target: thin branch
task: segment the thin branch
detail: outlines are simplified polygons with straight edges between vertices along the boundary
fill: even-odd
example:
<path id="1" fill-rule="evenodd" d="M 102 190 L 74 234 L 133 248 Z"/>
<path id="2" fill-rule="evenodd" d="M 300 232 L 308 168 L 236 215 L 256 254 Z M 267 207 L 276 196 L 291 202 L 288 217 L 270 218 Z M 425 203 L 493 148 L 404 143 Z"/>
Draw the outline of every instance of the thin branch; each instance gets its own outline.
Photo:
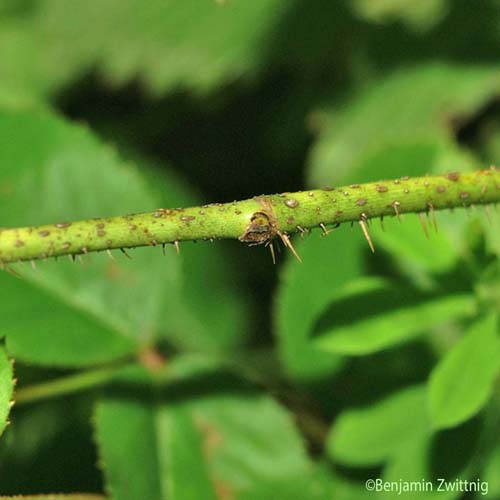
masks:
<path id="1" fill-rule="evenodd" d="M 258 196 L 248 200 L 213 204 L 192 208 L 158 209 L 154 212 L 69 222 L 62 222 L 41 226 L 0 230 L 0 265 L 7 269 L 7 264 L 19 261 L 30 261 L 66 255 L 72 256 L 97 251 L 172 244 L 178 249 L 180 242 L 188 240 L 210 240 L 222 238 L 238 239 L 250 245 L 270 244 L 277 236 L 286 243 L 289 234 L 318 227 L 325 231 L 327 227 L 350 221 L 362 222 L 362 228 L 368 219 L 390 215 L 399 217 L 405 213 L 429 213 L 433 219 L 435 210 L 500 203 L 500 170 L 493 168 L 467 173 L 450 173 L 442 175 L 399 179 L 301 192 Z"/>
<path id="2" fill-rule="evenodd" d="M 127 366 L 134 366 L 121 364 L 110 367 L 101 367 L 66 376 L 49 381 L 23 387 L 21 387 L 15 391 L 14 398 L 16 406 L 37 402 L 38 401 L 75 393 L 102 386 L 111 382 Z"/>

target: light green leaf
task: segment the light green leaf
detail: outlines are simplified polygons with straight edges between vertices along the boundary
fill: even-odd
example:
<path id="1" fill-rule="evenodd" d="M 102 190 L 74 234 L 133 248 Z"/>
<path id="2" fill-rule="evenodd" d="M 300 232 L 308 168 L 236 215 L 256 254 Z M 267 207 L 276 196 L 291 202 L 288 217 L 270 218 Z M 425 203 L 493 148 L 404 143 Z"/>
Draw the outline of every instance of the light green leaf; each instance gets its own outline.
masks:
<path id="1" fill-rule="evenodd" d="M 500 370 L 500 340 L 498 336 L 497 318 L 492 314 L 476 321 L 460 341 L 447 353 L 434 370 L 429 381 L 429 399 L 430 417 L 435 428 L 440 429 L 456 426 L 474 415 L 482 408 L 492 394 L 494 382 Z"/>
<path id="2" fill-rule="evenodd" d="M 81 264 L 64 260 L 39 262 L 35 271 L 28 266 L 15 266 L 24 279 L 18 282 L 5 273 L 0 273 L 3 315 L 0 335 L 7 337 L 7 346 L 11 355 L 29 362 L 63 366 L 85 365 L 109 361 L 133 352 L 159 338 L 165 338 L 182 349 L 206 350 L 225 349 L 240 342 L 245 331 L 242 326 L 241 303 L 223 269 L 220 247 L 198 247 L 192 244 L 185 246 L 179 259 L 172 247 L 164 258 L 160 249 L 147 248 L 134 250 L 131 261 L 117 253 L 114 261 L 104 254 L 95 255 Z M 43 113 L 36 114 L 4 112 L 0 114 L 0 188 L 3 192 L 0 216 L 3 225 L 22 226 L 152 210 L 159 207 L 188 206 L 196 202 L 177 178 L 158 172 L 146 178 L 136 168 L 120 161 L 109 147 L 103 147 L 88 130 L 68 124 L 57 118 Z M 211 284 L 213 293 L 207 294 L 196 284 L 201 281 Z M 24 314 L 27 307 L 36 308 L 37 314 Z"/>
<path id="3" fill-rule="evenodd" d="M 234 1 L 223 4 L 212 0 L 200 2 L 196 0 L 152 0 L 145 2 L 138 0 L 109 0 L 97 3 L 84 0 L 36 0 L 16 15 L 4 18 L 0 24 L 0 52 L 10 55 L 0 60 L 0 72 L 6 85 L 42 96 L 52 93 L 95 67 L 108 83 L 117 86 L 138 78 L 148 89 L 157 94 L 182 85 L 204 92 L 239 78 L 255 74 L 263 62 L 270 29 L 283 12 L 286 5 L 276 0 L 265 0 L 257 2 Z"/>
<path id="4" fill-rule="evenodd" d="M 361 17 L 369 21 L 379 23 L 388 22 L 396 20 L 400 20 L 416 31 L 425 31 L 431 28 L 440 22 L 447 12 L 448 0 L 422 0 L 418 2 L 414 2 L 411 0 L 384 0 L 380 1 L 366 0 L 352 0 L 353 8 L 356 13 Z"/>
<path id="5" fill-rule="evenodd" d="M 403 143 L 417 144 L 429 141 L 450 144 L 452 137 L 451 118 L 458 116 L 463 118 L 473 113 L 492 96 L 496 94 L 500 79 L 500 68 L 436 63 L 428 63 L 398 71 L 362 90 L 340 109 L 332 108 L 324 114 L 326 125 L 312 152 L 309 174 L 310 184 L 316 186 L 342 184 L 349 178 L 351 182 L 357 182 L 356 173 L 361 164 L 387 146 Z M 412 175 L 411 171 L 403 175 Z"/>
<path id="6" fill-rule="evenodd" d="M 229 495 L 242 500 L 258 500 L 262 498 L 305 499 L 323 499 L 325 483 L 320 476 L 316 477 L 312 463 L 307 458 L 301 439 L 290 418 L 282 408 L 270 398 L 238 383 L 232 377 L 221 373 L 185 381 L 164 391 L 153 391 L 149 396 L 143 388 L 137 394 L 121 391 L 120 396 L 111 394 L 98 404 L 95 421 L 97 439 L 108 490 L 113 500 L 175 499 L 190 500 L 222 498 Z"/>
<path id="7" fill-rule="evenodd" d="M 362 273 L 362 255 L 365 245 L 360 235 L 350 231 L 348 227 L 342 227 L 327 238 L 322 237 L 319 232 L 314 232 L 303 242 L 296 238 L 294 244 L 303 261 L 299 264 L 294 258 L 289 258 L 283 270 L 275 303 L 275 314 L 280 353 L 287 371 L 294 377 L 304 379 L 313 378 L 332 373 L 339 367 L 339 357 L 322 351 L 311 344 L 310 336 L 316 317 L 330 302 L 332 297 L 337 295 L 339 287 Z"/>
<path id="8" fill-rule="evenodd" d="M 426 412 L 426 391 L 424 386 L 414 386 L 395 393 L 369 407 L 345 411 L 339 416 L 329 434 L 327 444 L 328 453 L 334 459 L 344 464 L 356 466 L 373 466 L 384 462 L 408 442 L 425 435 L 428 431 L 428 426 Z"/>
<path id="9" fill-rule="evenodd" d="M 392 284 L 384 280 L 375 278 L 364 278 L 350 283 L 338 292 L 336 296 L 317 318 L 313 334 L 316 338 L 313 343 L 324 350 L 341 354 L 361 355 L 377 351 L 405 341 L 445 323 L 473 315 L 476 309 L 475 299 L 471 294 L 435 295 L 422 294 L 410 288 Z"/>
<path id="10" fill-rule="evenodd" d="M 7 419 L 10 411 L 14 384 L 13 375 L 13 370 L 12 365 L 7 355 L 3 344 L 0 348 L 0 435 L 2 434 L 7 424 Z"/>

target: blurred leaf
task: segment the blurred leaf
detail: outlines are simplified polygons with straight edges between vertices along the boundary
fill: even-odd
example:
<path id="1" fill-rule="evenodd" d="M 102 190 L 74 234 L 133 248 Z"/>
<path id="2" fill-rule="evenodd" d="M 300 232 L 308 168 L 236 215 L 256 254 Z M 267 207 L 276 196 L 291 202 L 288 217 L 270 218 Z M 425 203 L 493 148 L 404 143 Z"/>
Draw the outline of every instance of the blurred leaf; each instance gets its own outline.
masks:
<path id="1" fill-rule="evenodd" d="M 3 18 L 0 23 L 0 52 L 9 55 L 0 61 L 0 72 L 7 85 L 40 95 L 50 94 L 96 67 L 108 83 L 116 86 L 125 84 L 137 78 L 156 94 L 183 85 L 204 92 L 242 77 L 254 74 L 263 61 L 262 52 L 266 50 L 268 32 L 284 9 L 284 4 L 276 0 L 223 2 L 189 0 L 177 1 L 151 0 L 145 3 L 139 0 L 107 0 L 103 2 L 89 2 L 85 0 L 34 0 L 28 7 L 14 16 Z"/>
<path id="2" fill-rule="evenodd" d="M 0 496 L 0 500 L 105 500 L 105 497 L 100 495 L 84 494 L 54 494 L 52 495 L 38 495 L 32 496 L 30 495 L 26 496 L 22 495 L 10 496 Z"/>
<path id="3" fill-rule="evenodd" d="M 476 414 L 484 405 L 491 395 L 495 380 L 500 370 L 500 340 L 498 336 L 497 318 L 493 314 L 476 321 L 460 341 L 450 350 L 433 371 L 429 383 L 429 405 L 432 422 L 435 428 L 440 429 L 454 426 L 466 420 Z"/>
<path id="4" fill-rule="evenodd" d="M 10 411 L 13 391 L 14 384 L 13 375 L 13 370 L 12 365 L 6 354 L 4 346 L 0 346 L 0 435 L 2 434 L 7 424 L 7 419 Z"/>
<path id="5" fill-rule="evenodd" d="M 148 396 L 143 388 L 136 394 L 110 395 L 98 404 L 95 422 L 102 463 L 107 480 L 108 488 L 114 500 L 129 500 L 149 498 L 176 500 L 226 498 L 234 497 L 243 500 L 258 500 L 263 498 L 298 499 L 324 499 L 324 481 L 319 478 L 316 482 L 313 465 L 307 458 L 299 435 L 285 411 L 268 396 L 257 393 L 242 385 L 226 374 L 206 375 L 202 377 L 176 385 L 161 394 L 159 389 Z"/>
<path id="6" fill-rule="evenodd" d="M 484 498 L 493 500 L 498 500 L 500 497 L 500 475 L 498 472 L 500 469 L 500 446 L 497 446 L 491 455 L 482 474 L 481 478 L 488 486 L 488 494 L 481 496 Z"/>
<path id="7" fill-rule="evenodd" d="M 171 247 L 163 258 L 159 249 L 136 249 L 131 261 L 119 256 L 113 261 L 103 254 L 93 256 L 83 266 L 67 261 L 41 262 L 35 271 L 28 267 L 16 266 L 25 281 L 16 281 L 5 273 L 0 274 L 1 291 L 4 317 L 0 334 L 7 336 L 7 348 L 13 356 L 31 362 L 64 366 L 92 364 L 111 360 L 133 352 L 159 338 L 166 338 L 181 348 L 200 350 L 224 349 L 238 343 L 244 334 L 239 298 L 230 285 L 230 277 L 222 272 L 223 262 L 218 248 L 196 248 L 191 244 L 179 259 Z M 0 188 L 3 194 L 0 215 L 4 225 L 19 226 L 145 211 L 162 206 L 186 206 L 195 203 L 183 185 L 172 176 L 165 178 L 158 173 L 144 178 L 134 167 L 121 163 L 109 148 L 105 148 L 85 129 L 68 124 L 48 114 L 9 113 L 0 113 Z M 192 280 L 195 272 L 196 280 L 211 284 L 214 293 L 207 294 Z M 22 313 L 27 307 L 36 308 L 38 315 Z M 221 303 L 224 309 L 223 317 L 219 316 Z"/>
<path id="8" fill-rule="evenodd" d="M 89 424 L 91 402 L 88 397 L 68 397 L 42 401 L 34 405 L 15 405 L 10 417 L 11 421 L 0 441 L 0 492 L 5 495 L 45 493 L 55 492 L 102 492 L 101 479 L 95 464 L 96 456 L 91 437 L 91 428 Z"/>
<path id="9" fill-rule="evenodd" d="M 424 386 L 415 386 L 397 392 L 374 404 L 369 407 L 345 411 L 339 416 L 329 434 L 327 443 L 328 453 L 334 459 L 344 464 L 356 466 L 375 466 L 385 461 L 407 443 L 425 435 L 428 431 L 428 426 L 426 412 L 426 391 Z"/>
<path id="10" fill-rule="evenodd" d="M 473 315 L 476 309 L 475 298 L 469 294 L 429 295 L 420 293 L 407 286 L 396 285 L 379 278 L 362 278 L 347 285 L 338 292 L 336 296 L 317 318 L 314 330 L 315 344 L 322 349 L 340 354 L 361 355 L 377 351 L 402 342 L 442 324 Z"/>
<path id="11" fill-rule="evenodd" d="M 421 438 L 412 440 L 399 448 L 398 452 L 386 467 L 383 476 L 383 481 L 389 483 L 397 485 L 405 483 L 408 484 L 422 484 L 421 492 L 417 486 L 398 495 L 398 490 L 388 491 L 382 494 L 382 498 L 392 500 L 396 495 L 412 500 L 425 500 L 440 499 L 451 500 L 458 497 L 462 494 L 459 489 L 455 487 L 455 491 L 437 491 L 439 484 L 439 478 L 447 479 L 446 481 L 453 484 L 455 477 L 451 476 L 440 475 L 437 481 L 433 475 L 432 466 L 432 441 L 430 436 L 421 436 Z M 463 479 L 465 476 L 458 475 L 458 479 Z"/>
<path id="12" fill-rule="evenodd" d="M 353 8 L 356 13 L 361 17 L 369 21 L 379 23 L 396 20 L 400 20 L 417 31 L 424 31 L 439 23 L 447 12 L 448 0 L 420 0 L 418 3 L 411 0 L 352 0 Z"/>
<path id="13" fill-rule="evenodd" d="M 316 186 L 345 183 L 347 179 L 354 180 L 358 168 L 371 157 L 378 154 L 381 149 L 394 144 L 419 144 L 431 141 L 449 144 L 452 134 L 453 120 L 462 120 L 474 113 L 497 92 L 500 81 L 500 70 L 496 67 L 490 67 L 428 63 L 398 71 L 376 82 L 354 96 L 338 110 L 331 108 L 325 112 L 325 126 L 312 152 L 309 174 L 310 184 Z M 412 171 L 404 174 L 411 175 Z"/>
<path id="14" fill-rule="evenodd" d="M 282 272 L 275 307 L 276 326 L 281 356 L 287 371 L 293 377 L 305 379 L 319 377 L 333 373 L 339 366 L 339 357 L 320 350 L 311 343 L 310 336 L 316 316 L 327 306 L 343 284 L 362 273 L 362 251 L 365 247 L 362 238 L 344 226 L 327 238 L 321 237 L 318 232 L 314 232 L 303 242 L 296 238 L 294 244 L 303 261 L 299 263 L 293 258 L 289 258 Z"/>

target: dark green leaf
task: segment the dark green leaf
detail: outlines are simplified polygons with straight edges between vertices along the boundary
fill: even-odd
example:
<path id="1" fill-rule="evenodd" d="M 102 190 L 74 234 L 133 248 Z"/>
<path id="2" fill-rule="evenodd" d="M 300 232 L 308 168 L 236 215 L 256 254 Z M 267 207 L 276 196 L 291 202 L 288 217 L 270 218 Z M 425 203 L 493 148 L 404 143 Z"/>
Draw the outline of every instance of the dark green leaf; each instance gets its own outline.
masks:
<path id="1" fill-rule="evenodd" d="M 419 439 L 415 439 L 402 446 L 396 455 L 384 470 L 383 481 L 393 487 L 380 495 L 383 499 L 391 500 L 398 496 L 414 500 L 427 500 L 440 499 L 451 500 L 462 495 L 456 486 L 454 490 L 446 491 L 446 485 L 441 486 L 445 490 L 439 490 L 440 486 L 439 479 L 443 479 L 453 486 L 456 478 L 451 476 L 441 476 L 437 479 L 433 476 L 432 465 L 432 437 L 423 435 Z M 405 490 L 401 489 L 402 493 L 399 493 L 400 484 L 402 489 L 406 486 Z M 461 479 L 467 477 L 459 475 L 457 479 Z"/>
<path id="2" fill-rule="evenodd" d="M 498 330 L 497 319 L 495 315 L 490 315 L 476 321 L 460 341 L 446 355 L 437 366 L 431 376 L 429 384 L 429 393 L 430 413 L 434 427 L 440 429 L 454 426 L 475 415 L 484 405 L 491 395 L 495 380 L 500 370 L 500 340 L 498 336 Z"/>
<path id="3" fill-rule="evenodd" d="M 52 494 L 50 495 L 38 495 L 32 496 L 30 495 L 26 496 L 22 495 L 10 496 L 0 496 L 0 500 L 105 500 L 105 497 L 100 495 L 84 494 Z"/>
<path id="4" fill-rule="evenodd" d="M 483 481 L 487 484 L 488 488 L 488 494 L 483 496 L 484 498 L 493 500 L 500 498 L 500 475 L 498 472 L 500 469 L 500 448 L 498 445 L 490 457 L 484 470 L 482 476 Z"/>

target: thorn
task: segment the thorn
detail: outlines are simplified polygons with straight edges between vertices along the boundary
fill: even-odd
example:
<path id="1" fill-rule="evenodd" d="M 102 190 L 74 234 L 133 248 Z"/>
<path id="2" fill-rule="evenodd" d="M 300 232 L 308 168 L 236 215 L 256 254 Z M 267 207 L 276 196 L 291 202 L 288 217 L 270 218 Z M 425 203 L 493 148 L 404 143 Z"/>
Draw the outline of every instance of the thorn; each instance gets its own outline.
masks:
<path id="1" fill-rule="evenodd" d="M 9 267 L 7 264 L 3 263 L 0 262 L 0 267 L 9 274 L 19 279 L 22 279 L 22 276 L 18 273 Z"/>
<path id="2" fill-rule="evenodd" d="M 106 252 L 108 256 L 109 256 L 111 260 L 115 260 L 115 259 L 110 250 L 111 249 L 107 249 Z"/>
<path id="3" fill-rule="evenodd" d="M 325 236 L 328 236 L 331 232 L 331 230 L 327 230 L 326 226 L 322 223 L 319 224 L 319 225 L 323 232 Z"/>
<path id="4" fill-rule="evenodd" d="M 129 259 L 131 259 L 131 257 L 126 251 L 124 248 L 120 248 L 120 251 Z"/>
<path id="5" fill-rule="evenodd" d="M 274 246 L 272 241 L 270 241 L 269 240 L 268 245 L 270 249 L 272 260 L 274 265 L 276 264 L 276 260 Z"/>
<path id="6" fill-rule="evenodd" d="M 380 224 L 382 231 L 386 232 L 385 231 L 384 221 L 384 217 L 382 214 L 380 217 Z"/>
<path id="7" fill-rule="evenodd" d="M 362 229 L 364 236 L 368 243 L 372 253 L 376 253 L 370 236 L 368 230 L 366 223 L 366 217 L 367 216 L 363 217 L 358 221 Z"/>
<path id="8" fill-rule="evenodd" d="M 30 261 L 32 269 L 35 270 L 36 270 L 36 262 L 33 260 Z"/>
<path id="9" fill-rule="evenodd" d="M 176 251 L 177 255 L 181 254 L 180 253 L 180 247 L 179 242 L 180 241 L 176 240 L 175 239 L 174 244 Z"/>
<path id="10" fill-rule="evenodd" d="M 82 258 L 80 254 L 76 255 L 76 256 L 80 264 L 84 265 L 83 259 Z"/>
<path id="11" fill-rule="evenodd" d="M 420 222 L 426 239 L 429 239 L 429 234 L 427 225 L 425 220 L 424 215 L 421 211 L 419 214 L 419 216 Z"/>
<path id="12" fill-rule="evenodd" d="M 392 205 L 393 208 L 396 216 L 399 222 L 402 222 L 402 218 L 399 212 L 398 208 L 400 204 L 398 201 L 394 201 Z"/>
<path id="13" fill-rule="evenodd" d="M 301 238 L 304 239 L 304 235 L 305 231 L 303 227 L 299 225 L 296 226 L 297 229 L 300 233 Z"/>
<path id="14" fill-rule="evenodd" d="M 438 233 L 438 228 L 437 221 L 434 208 L 432 204 L 433 203 L 428 203 L 428 205 L 431 216 L 432 223 L 434 227 L 436 233 Z"/>
<path id="15" fill-rule="evenodd" d="M 299 262 L 303 262 L 302 261 L 300 257 L 297 253 L 287 234 L 282 232 L 278 231 L 277 235 L 278 234 L 282 240 L 285 246 L 288 247 Z"/>
<path id="16" fill-rule="evenodd" d="M 75 255 L 71 254 L 68 255 L 69 260 L 73 263 L 75 262 Z"/>
<path id="17" fill-rule="evenodd" d="M 164 243 L 162 243 L 162 252 L 163 256 L 166 256 L 166 244 Z"/>

